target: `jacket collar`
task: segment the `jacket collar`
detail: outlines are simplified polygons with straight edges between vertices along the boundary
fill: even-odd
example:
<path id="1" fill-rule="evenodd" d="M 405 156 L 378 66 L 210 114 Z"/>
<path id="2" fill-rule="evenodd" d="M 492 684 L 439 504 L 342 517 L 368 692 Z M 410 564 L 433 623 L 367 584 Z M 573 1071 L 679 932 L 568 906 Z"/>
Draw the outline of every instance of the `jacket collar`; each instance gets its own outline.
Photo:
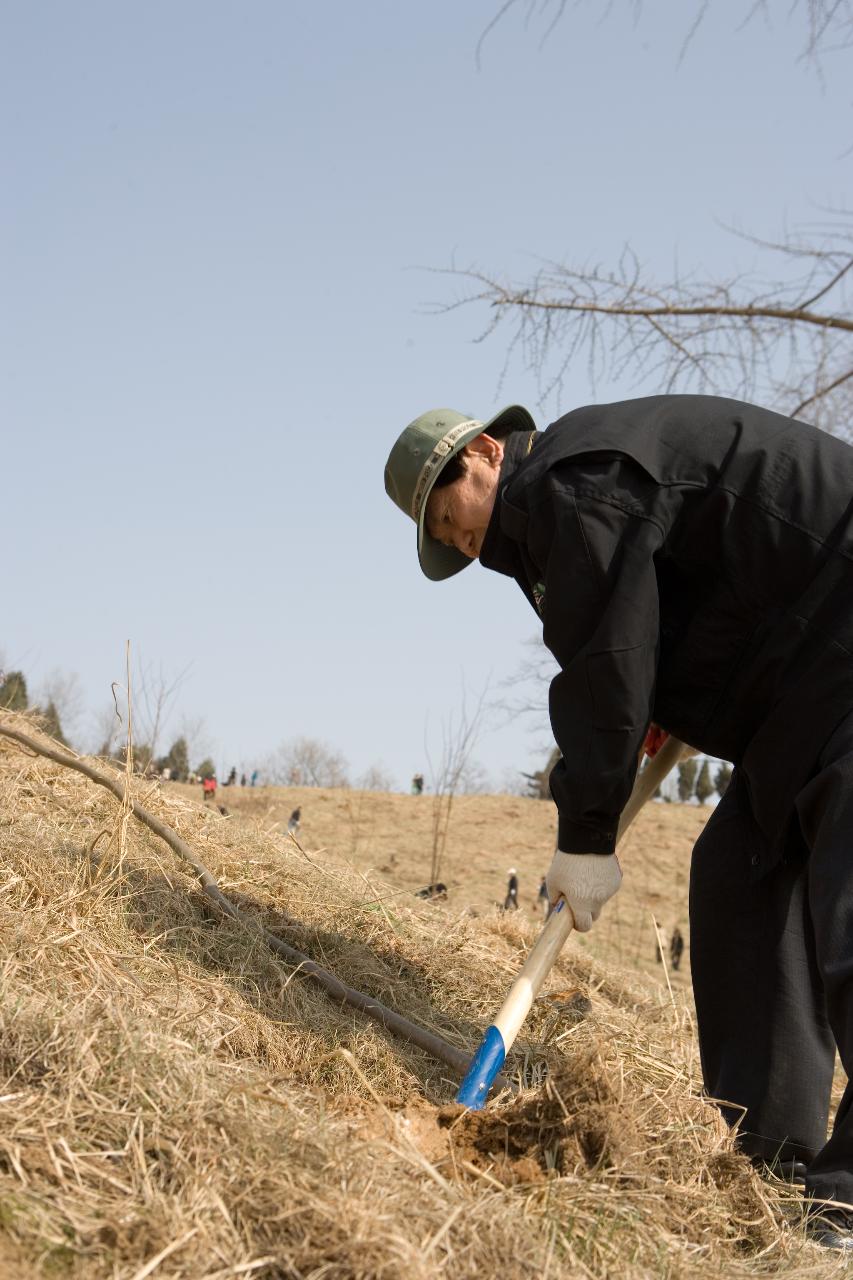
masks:
<path id="1" fill-rule="evenodd" d="M 526 464 L 542 434 L 537 432 L 515 432 L 506 439 L 494 508 L 480 551 L 480 561 L 485 567 L 515 578 L 523 574 L 523 566 L 517 539 L 513 536 L 515 531 L 507 528 L 507 514 L 514 514 L 514 508 L 506 508 L 504 501 L 505 492 L 509 484 L 521 467 Z"/>

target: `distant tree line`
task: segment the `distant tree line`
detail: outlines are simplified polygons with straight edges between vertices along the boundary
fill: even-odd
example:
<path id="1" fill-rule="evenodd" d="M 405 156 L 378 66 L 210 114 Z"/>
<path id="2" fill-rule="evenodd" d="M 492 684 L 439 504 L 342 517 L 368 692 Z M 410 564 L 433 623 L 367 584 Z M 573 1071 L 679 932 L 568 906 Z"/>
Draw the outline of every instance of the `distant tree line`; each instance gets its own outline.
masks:
<path id="1" fill-rule="evenodd" d="M 266 783 L 276 785 L 386 791 L 395 789 L 395 782 L 380 764 L 374 764 L 352 782 L 348 763 L 342 754 L 321 740 L 302 735 L 285 742 L 265 759 L 257 771 Z M 133 770 L 140 774 L 164 776 L 178 782 L 217 777 L 215 761 L 208 755 L 193 765 L 190 746 L 185 732 L 175 738 L 166 752 L 160 755 L 152 744 L 160 736 L 165 718 L 164 709 L 177 684 L 170 686 L 155 672 L 153 678 L 147 670 L 141 673 L 143 708 L 135 722 L 142 725 L 142 739 L 132 743 Z M 0 711 L 35 712 L 44 731 L 64 746 L 71 746 L 63 728 L 58 702 L 68 708 L 73 700 L 68 694 L 75 678 L 63 678 L 57 672 L 47 689 L 58 689 L 56 702 L 49 692 L 40 705 L 30 699 L 25 674 L 18 670 L 0 671 Z M 126 764 L 127 744 L 116 739 L 119 721 L 113 709 L 103 723 L 92 754 Z"/>
<path id="2" fill-rule="evenodd" d="M 42 728 L 49 736 L 65 746 L 70 745 L 63 729 L 59 710 L 52 698 L 48 698 L 44 706 L 32 703 L 29 697 L 26 678 L 22 671 L 13 670 L 0 674 L 0 710 L 19 712 L 34 711 Z M 189 748 L 185 736 L 179 736 L 173 743 L 165 755 L 155 757 L 150 747 L 144 743 L 133 744 L 133 768 L 140 773 L 162 772 L 167 768 L 173 780 L 186 782 L 193 772 L 200 777 L 215 775 L 215 764 L 207 757 L 193 771 L 190 766 Z M 113 749 L 110 740 L 105 740 L 95 754 L 124 763 L 126 759 L 126 745 Z"/>
<path id="3" fill-rule="evenodd" d="M 173 743 L 165 755 L 155 756 L 147 743 L 134 744 L 132 750 L 134 771 L 143 774 L 156 774 L 168 777 L 171 781 L 186 782 L 195 777 L 202 779 L 216 776 L 216 767 L 211 758 L 205 757 L 195 768 L 191 768 L 188 743 L 184 736 L 179 736 Z M 110 753 L 108 745 L 96 754 L 125 763 L 127 750 L 124 745 Z"/>
<path id="4" fill-rule="evenodd" d="M 31 709 L 35 711 L 45 731 L 52 737 L 66 747 L 68 743 L 63 733 L 59 712 L 53 700 L 49 699 L 44 707 L 30 707 L 26 681 L 23 671 L 9 671 L 0 675 L 0 709 L 7 709 L 13 711 L 25 711 Z"/>
<path id="5" fill-rule="evenodd" d="M 700 805 L 706 804 L 715 791 L 721 798 L 727 788 L 732 775 L 732 766 L 722 760 L 712 772 L 711 762 L 707 759 L 700 760 L 694 756 L 681 761 L 677 767 L 677 790 L 679 800 L 683 803 L 689 803 L 694 797 Z"/>
<path id="6" fill-rule="evenodd" d="M 676 784 L 678 800 L 683 803 L 690 803 L 694 798 L 702 805 L 706 804 L 715 791 L 721 798 L 728 786 L 732 773 L 731 765 L 723 761 L 716 762 L 716 768 L 712 767 L 712 761 L 691 756 L 677 765 Z M 544 768 L 533 773 L 521 774 L 527 783 L 527 795 L 533 798 L 550 799 L 549 779 L 550 774 L 560 757 L 559 749 L 554 746 Z M 657 795 L 668 802 L 672 797 L 659 787 Z"/>
<path id="7" fill-rule="evenodd" d="M 394 789 L 394 781 L 380 765 L 373 765 L 352 784 L 347 762 L 341 753 L 318 739 L 301 735 L 284 743 L 262 763 L 263 780 L 270 785 L 386 791 Z M 157 756 L 146 742 L 133 743 L 133 768 L 139 774 L 156 774 L 180 782 L 216 776 L 216 764 L 208 755 L 192 768 L 189 744 L 184 734 L 174 740 L 166 753 Z M 706 804 L 715 792 L 721 797 L 727 787 L 733 771 L 728 763 L 690 757 L 678 763 L 676 779 L 676 791 L 679 802 Z M 69 746 L 54 699 L 48 697 L 43 706 L 30 704 L 25 674 L 19 670 L 0 673 L 0 710 L 35 711 L 45 732 L 62 744 Z M 527 795 L 536 798 L 550 798 L 549 776 L 560 755 L 556 746 L 551 752 L 544 768 L 533 773 L 522 773 Z M 460 793 L 484 792 L 487 787 L 473 766 L 470 777 L 460 775 L 454 790 Z M 125 743 L 117 747 L 106 737 L 94 754 L 125 764 L 127 748 Z M 672 798 L 665 791 L 657 794 L 666 801 Z"/>

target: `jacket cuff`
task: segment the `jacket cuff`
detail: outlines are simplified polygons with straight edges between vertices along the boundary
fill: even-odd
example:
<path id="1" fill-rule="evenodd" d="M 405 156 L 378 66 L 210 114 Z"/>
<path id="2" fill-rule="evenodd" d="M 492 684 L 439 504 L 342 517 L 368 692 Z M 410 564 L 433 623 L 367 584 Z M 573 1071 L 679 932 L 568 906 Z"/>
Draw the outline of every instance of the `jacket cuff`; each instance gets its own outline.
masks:
<path id="1" fill-rule="evenodd" d="M 616 830 L 608 830 L 575 822 L 560 815 L 558 823 L 558 849 L 568 854 L 575 853 L 595 853 L 606 855 L 614 853 L 616 845 Z"/>

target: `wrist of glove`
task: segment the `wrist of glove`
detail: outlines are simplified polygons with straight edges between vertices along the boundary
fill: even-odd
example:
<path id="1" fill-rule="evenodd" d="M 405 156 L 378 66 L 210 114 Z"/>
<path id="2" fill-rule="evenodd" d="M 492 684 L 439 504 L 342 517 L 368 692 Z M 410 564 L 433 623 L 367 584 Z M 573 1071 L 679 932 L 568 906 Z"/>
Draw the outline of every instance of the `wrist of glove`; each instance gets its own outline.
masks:
<path id="1" fill-rule="evenodd" d="M 598 917 L 603 906 L 618 890 L 622 879 L 622 873 L 616 855 L 569 853 L 557 851 L 546 877 L 546 885 L 550 902 L 554 904 L 561 895 L 566 901 L 573 915 L 575 928 L 581 932 L 587 932 Z"/>

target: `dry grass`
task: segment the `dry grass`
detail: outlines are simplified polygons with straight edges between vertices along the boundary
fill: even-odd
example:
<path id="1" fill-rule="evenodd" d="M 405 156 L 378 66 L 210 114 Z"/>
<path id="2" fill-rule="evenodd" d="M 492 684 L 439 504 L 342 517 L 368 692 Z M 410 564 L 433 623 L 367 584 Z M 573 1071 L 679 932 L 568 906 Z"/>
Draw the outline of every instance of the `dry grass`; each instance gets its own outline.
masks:
<path id="1" fill-rule="evenodd" d="M 578 1017 L 570 1000 L 539 1002 L 513 1063 L 528 1088 L 519 1098 L 467 1116 L 452 1104 L 455 1083 L 438 1063 L 344 1010 L 280 962 L 241 924 L 215 916 L 183 866 L 133 821 L 121 856 L 119 803 L 90 783 L 0 740 L 0 1010 L 0 1276 L 45 1277 L 324 1280 L 412 1277 L 673 1277 L 782 1274 L 830 1276 L 838 1267 L 781 1225 L 792 1208 L 783 1188 L 764 1185 L 732 1148 L 715 1111 L 698 1097 L 689 1007 L 683 995 L 573 943 L 551 984 L 588 994 L 592 1012 Z M 306 812 L 307 855 L 280 833 L 268 811 L 222 818 L 177 789 L 137 784 L 137 798 L 179 831 L 243 908 L 346 979 L 463 1047 L 473 1047 L 536 932 L 532 918 L 461 912 L 459 890 L 447 908 L 418 905 L 395 884 L 341 865 L 353 852 L 350 829 L 324 834 L 320 853 Z M 388 820 L 403 797 L 362 797 L 362 841 L 402 838 Z M 481 831 L 482 848 L 506 848 L 506 808 L 526 803 L 494 797 L 492 830 Z M 244 795 L 246 809 L 276 799 Z M 488 801 L 481 799 L 476 821 L 486 822 Z"/>
<path id="2" fill-rule="evenodd" d="M 410 901 L 411 891 L 428 883 L 432 834 L 432 797 L 303 788 L 236 788 L 221 788 L 216 801 L 227 808 L 232 819 L 251 818 L 262 829 L 276 834 L 286 831 L 288 816 L 297 805 L 302 809 L 300 840 L 307 848 L 322 849 L 325 860 L 353 868 Z M 575 941 L 607 964 L 661 978 L 655 959 L 654 915 L 667 937 L 676 924 L 688 936 L 686 903 L 690 851 L 711 810 L 694 806 L 651 804 L 638 816 L 619 853 L 627 874 L 622 889 L 589 936 Z M 555 810 L 551 803 L 503 795 L 499 796 L 459 796 L 455 801 L 443 876 L 449 887 L 449 907 L 486 914 L 503 903 L 509 865 L 519 869 L 521 916 L 537 919 L 536 898 L 540 879 L 549 866 L 555 845 Z M 689 990 L 689 948 L 681 972 L 670 976 L 677 989 Z M 175 787 L 186 799 L 201 800 L 201 788 Z"/>

